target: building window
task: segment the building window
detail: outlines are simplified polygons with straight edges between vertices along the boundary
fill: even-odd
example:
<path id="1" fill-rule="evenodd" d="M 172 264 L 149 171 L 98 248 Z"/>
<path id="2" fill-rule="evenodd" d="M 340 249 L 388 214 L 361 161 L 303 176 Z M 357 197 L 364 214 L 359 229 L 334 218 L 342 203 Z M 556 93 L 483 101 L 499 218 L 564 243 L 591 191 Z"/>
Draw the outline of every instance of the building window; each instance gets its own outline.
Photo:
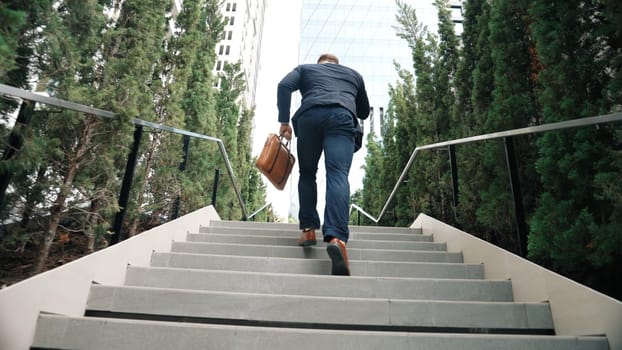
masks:
<path id="1" fill-rule="evenodd" d="M 234 25 L 234 21 L 235 17 L 231 17 L 230 20 L 230 25 Z"/>
<path id="2" fill-rule="evenodd" d="M 220 59 L 217 63 L 216 68 L 217 71 L 220 71 L 222 68 L 222 62 Z"/>
<path id="3" fill-rule="evenodd" d="M 227 36 L 227 40 L 232 40 L 232 31 L 229 31 Z"/>
<path id="4" fill-rule="evenodd" d="M 229 11 L 231 11 L 231 3 L 227 3 L 226 5 L 226 9 L 227 13 Z"/>
<path id="5" fill-rule="evenodd" d="M 229 24 L 230 18 L 227 16 L 225 16 L 224 19 L 224 23 L 225 25 Z"/>
<path id="6" fill-rule="evenodd" d="M 230 46 L 228 45 L 226 46 L 225 55 L 229 55 L 230 53 Z"/>
<path id="7" fill-rule="evenodd" d="M 238 4 L 234 3 L 233 2 L 232 11 L 233 12 L 237 11 L 236 10 L 236 5 Z"/>
<path id="8" fill-rule="evenodd" d="M 224 50 L 224 46 L 222 45 L 220 45 L 218 54 L 221 55 L 222 55 Z"/>

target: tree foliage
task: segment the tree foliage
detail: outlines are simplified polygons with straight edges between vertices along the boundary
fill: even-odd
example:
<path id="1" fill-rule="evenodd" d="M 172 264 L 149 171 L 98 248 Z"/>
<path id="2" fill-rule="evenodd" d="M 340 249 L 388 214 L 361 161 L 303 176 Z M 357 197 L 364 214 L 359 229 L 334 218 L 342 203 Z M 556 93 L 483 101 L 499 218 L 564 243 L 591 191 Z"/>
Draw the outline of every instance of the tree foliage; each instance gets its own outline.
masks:
<path id="1" fill-rule="evenodd" d="M 492 66 L 492 82 L 489 107 L 485 110 L 486 116 L 477 133 L 490 133 L 535 125 L 539 120 L 532 84 L 530 80 L 531 58 L 529 50 L 532 46 L 526 20 L 528 1 L 517 1 L 511 2 L 500 0 L 491 3 L 488 40 L 496 45 L 490 45 L 490 62 Z M 481 174 L 486 182 L 479 190 L 479 206 L 476 212 L 477 223 L 486 229 L 485 233 L 488 239 L 509 250 L 519 252 L 519 246 L 514 234 L 508 234 L 515 230 L 514 219 L 514 209 L 511 190 L 508 179 L 508 171 L 503 140 L 484 143 L 482 150 Z M 530 137 L 513 139 L 516 159 L 520 160 L 520 178 L 524 188 L 523 194 L 533 194 L 539 190 L 533 169 L 522 165 L 533 164 L 536 150 Z"/>
<path id="2" fill-rule="evenodd" d="M 378 209 L 392 188 L 386 188 L 386 182 L 394 183 L 408 158 L 404 150 L 441 141 L 621 111 L 622 41 L 619 23 L 622 19 L 622 7 L 619 2 L 608 0 L 549 2 L 530 0 L 470 0 L 465 2 L 463 29 L 459 44 L 444 0 L 434 1 L 438 11 L 438 33 L 431 33 L 419 22 L 415 8 L 399 0 L 396 33 L 411 49 L 413 61 L 412 74 L 406 67 L 397 67 L 400 79 L 390 87 L 389 117 L 380 134 L 369 138 L 364 189 L 358 195 L 367 208 Z M 622 297 L 622 287 L 615 275 L 622 261 L 622 189 L 620 183 L 621 164 L 619 127 L 608 125 L 594 126 L 513 138 L 523 201 L 529 226 L 528 255 L 532 260 L 616 297 Z M 511 251 L 517 251 L 515 216 L 503 140 L 476 142 L 456 146 L 458 173 L 458 207 L 450 208 L 448 159 L 444 150 L 420 151 L 383 219 L 386 223 L 404 226 L 409 225 L 416 214 L 422 212 L 456 225 Z"/>
<path id="3" fill-rule="evenodd" d="M 454 137 L 460 138 L 485 133 L 483 128 L 484 118 L 491 104 L 493 83 L 492 60 L 490 53 L 489 33 L 488 26 L 490 19 L 490 5 L 488 0 L 472 0 L 465 3 L 462 40 L 462 51 L 457 67 L 456 90 L 456 106 L 453 113 L 452 128 Z M 484 175 L 482 161 L 483 145 L 479 143 L 471 143 L 456 147 L 459 195 L 456 211 L 457 226 L 469 232 L 477 232 L 486 238 L 486 228 L 482 227 L 475 219 L 477 210 L 481 204 L 480 192 L 485 187 L 487 180 Z"/>
<path id="4" fill-rule="evenodd" d="M 367 152 L 364 165 L 365 175 L 363 179 L 363 191 L 357 192 L 353 195 L 352 202 L 366 209 L 370 214 L 380 212 L 387 196 L 386 185 L 388 181 L 384 181 L 382 176 L 376 176 L 371 174 L 382 174 L 383 165 L 382 164 L 384 158 L 382 153 L 383 151 L 381 143 L 377 138 L 376 133 L 372 130 L 367 134 L 366 146 Z M 364 216 L 361 221 L 362 224 L 370 224 L 373 222 Z"/>
<path id="5" fill-rule="evenodd" d="M 621 155 L 611 147 L 616 145 L 616 131 L 610 126 L 598 126 L 545 134 L 538 140 L 539 156 L 535 165 L 544 188 L 531 222 L 532 229 L 529 241 L 529 256 L 565 274 L 611 293 L 622 295 L 622 286 L 613 275 L 622 262 L 622 231 L 620 191 L 620 181 L 613 179 L 620 176 Z M 539 58 L 543 67 L 539 75 L 540 91 L 539 98 L 545 123 L 604 114 L 618 108 L 619 91 L 611 91 L 607 88 L 619 84 L 619 76 L 612 75 L 612 68 L 620 61 L 619 22 L 610 22 L 619 6 L 611 2 L 591 1 L 569 1 L 552 4 L 533 3 L 530 13 L 533 20 L 532 29 Z M 608 45 L 617 41 L 617 46 Z"/>
<path id="6" fill-rule="evenodd" d="M 33 272 L 44 271 L 52 242 L 68 232 L 87 235 L 89 252 L 105 244 L 115 214 L 119 211 L 118 198 L 135 127 L 130 121 L 134 118 L 221 138 L 231 158 L 235 177 L 248 206 L 253 209 L 265 202 L 265 190 L 250 154 L 253 111 L 242 106 L 240 100 L 245 87 L 244 76 L 239 64 L 227 66 L 224 77 L 214 77 L 215 48 L 224 28 L 218 0 L 186 0 L 175 20 L 175 30 L 170 32 L 171 4 L 169 0 L 44 0 L 35 2 L 7 1 L 0 3 L 0 56 L 0 79 L 5 83 L 29 89 L 34 81 L 37 89 L 58 98 L 115 112 L 119 117 L 113 120 L 67 110 L 23 103 L 21 107 L 13 101 L 1 100 L 3 120 L 19 108 L 23 115 L 32 115 L 31 121 L 3 129 L 5 135 L 10 131 L 23 140 L 23 148 L 9 154 L 7 145 L 0 170 L 13 177 L 4 205 L 2 219 L 21 222 L 2 236 L 2 249 L 9 249 L 35 243 L 41 252 L 33 265 Z M 144 127 L 124 229 L 131 235 L 170 218 L 176 214 L 181 215 L 209 204 L 215 169 L 224 167 L 216 142 L 199 138 L 188 140 L 188 152 L 185 156 L 185 140 L 178 134 Z M 220 216 L 225 219 L 241 219 L 241 210 L 229 184 L 218 194 L 221 201 Z M 257 219 L 266 220 L 269 214 L 263 213 Z M 220 89 L 213 84 L 222 78 Z"/>
<path id="7" fill-rule="evenodd" d="M 450 138 L 450 122 L 456 97 L 453 86 L 457 70 L 458 54 L 458 44 L 448 10 L 446 1 L 436 1 L 435 5 L 438 9 L 439 30 L 438 35 L 431 33 L 418 21 L 415 8 L 398 0 L 399 11 L 396 19 L 400 25 L 396 34 L 407 42 L 412 51 L 414 78 L 403 72 L 399 75 L 410 90 L 407 105 L 397 117 L 401 128 L 409 128 L 408 133 L 402 134 L 405 140 L 400 142 L 407 142 L 408 152 L 412 152 L 416 146 L 438 142 Z M 397 204 L 398 208 L 403 205 L 411 206 L 412 218 L 418 213 L 425 212 L 448 221 L 453 217 L 450 205 L 450 189 L 448 185 L 447 162 L 447 152 L 439 153 L 426 153 L 418 155 L 418 160 L 411 169 L 405 190 L 409 195 L 402 195 L 409 203 Z"/>
<path id="8" fill-rule="evenodd" d="M 17 54 L 19 32 L 21 28 L 25 23 L 25 19 L 26 13 L 17 9 L 12 8 L 3 2 L 0 6 L 0 23 L 2 23 L 0 30 L 0 76 L 4 76 L 7 71 L 15 68 L 15 61 Z"/>

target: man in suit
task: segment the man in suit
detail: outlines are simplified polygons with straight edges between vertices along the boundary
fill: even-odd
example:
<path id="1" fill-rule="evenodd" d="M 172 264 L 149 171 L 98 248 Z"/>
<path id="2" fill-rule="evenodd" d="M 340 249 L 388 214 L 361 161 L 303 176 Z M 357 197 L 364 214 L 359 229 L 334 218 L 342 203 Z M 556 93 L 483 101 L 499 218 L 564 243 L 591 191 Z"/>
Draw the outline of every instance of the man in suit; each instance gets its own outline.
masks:
<path id="1" fill-rule="evenodd" d="M 355 70 L 340 64 L 338 58 L 331 54 L 322 54 L 316 64 L 300 64 L 279 82 L 277 92 L 278 120 L 281 124 L 280 134 L 290 141 L 292 137 L 292 126 L 297 139 L 297 153 L 300 176 L 298 186 L 299 201 L 300 207 L 298 216 L 302 233 L 297 244 L 301 246 L 316 245 L 315 230 L 320 229 L 320 219 L 316 209 L 317 201 L 317 189 L 316 176 L 320 155 L 324 152 L 326 172 L 326 201 L 322 231 L 328 254 L 332 260 L 332 275 L 350 275 L 346 246 L 349 235 L 348 223 L 349 219 L 349 200 L 350 194 L 348 177 L 355 148 L 354 138 L 358 122 L 355 118 L 365 119 L 369 116 L 370 107 L 362 76 Z M 290 120 L 291 95 L 296 89 L 300 91 L 302 98 L 301 105 Z"/>

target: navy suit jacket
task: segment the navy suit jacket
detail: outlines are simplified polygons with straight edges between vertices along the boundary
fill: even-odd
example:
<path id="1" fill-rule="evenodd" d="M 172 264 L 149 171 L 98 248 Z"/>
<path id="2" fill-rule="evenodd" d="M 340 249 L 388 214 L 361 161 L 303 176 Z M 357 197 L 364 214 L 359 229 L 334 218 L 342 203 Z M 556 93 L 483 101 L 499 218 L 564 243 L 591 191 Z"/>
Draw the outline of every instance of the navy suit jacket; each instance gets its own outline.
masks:
<path id="1" fill-rule="evenodd" d="M 368 98 L 362 76 L 354 70 L 342 65 L 330 63 L 322 64 L 306 64 L 298 66 L 284 77 L 278 85 L 277 94 L 277 104 L 279 112 L 278 121 L 282 123 L 288 123 L 290 119 L 291 95 L 295 90 L 300 90 L 302 96 L 301 107 L 294 113 L 294 119 L 310 108 L 317 106 L 339 105 L 349 110 L 357 118 L 364 119 L 368 117 L 370 109 Z"/>

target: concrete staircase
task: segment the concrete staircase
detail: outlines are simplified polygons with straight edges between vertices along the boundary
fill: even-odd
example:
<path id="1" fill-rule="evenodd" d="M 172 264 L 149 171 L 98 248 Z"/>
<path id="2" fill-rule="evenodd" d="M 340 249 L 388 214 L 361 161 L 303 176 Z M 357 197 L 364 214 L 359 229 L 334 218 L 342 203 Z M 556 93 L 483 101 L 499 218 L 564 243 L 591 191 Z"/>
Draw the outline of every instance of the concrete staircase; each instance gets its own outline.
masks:
<path id="1" fill-rule="evenodd" d="M 444 243 L 433 242 L 433 237 L 415 229 L 376 227 L 353 227 L 348 248 L 352 277 L 330 276 L 330 263 L 323 243 L 304 249 L 294 245 L 299 233 L 295 225 L 282 224 L 212 221 L 208 227 L 202 227 L 198 233 L 189 233 L 185 242 L 174 242 L 170 253 L 154 252 L 150 268 L 128 266 L 125 286 L 92 285 L 84 317 L 70 317 L 48 314 L 40 314 L 32 349 L 435 349 L 561 349 L 610 349 L 606 337 L 556 336 L 549 303 L 518 303 L 513 301 L 512 286 L 509 280 L 485 280 L 483 264 L 464 264 L 460 253 L 448 253 Z"/>

